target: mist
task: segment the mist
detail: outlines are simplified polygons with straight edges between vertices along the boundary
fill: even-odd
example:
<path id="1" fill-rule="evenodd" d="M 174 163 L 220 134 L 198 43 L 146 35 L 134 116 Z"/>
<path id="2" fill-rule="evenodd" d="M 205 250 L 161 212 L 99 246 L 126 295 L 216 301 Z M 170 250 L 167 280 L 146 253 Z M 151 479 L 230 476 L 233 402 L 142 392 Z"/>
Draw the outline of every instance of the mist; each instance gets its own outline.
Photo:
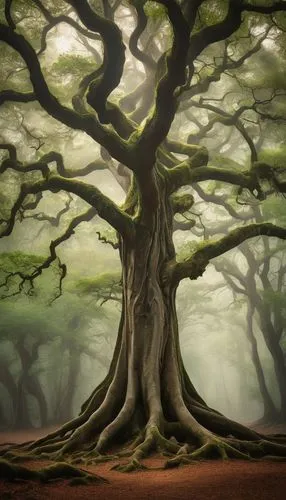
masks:
<path id="1" fill-rule="evenodd" d="M 116 231 L 98 215 L 78 225 L 56 250 L 56 259 L 32 282 L 21 277 L 30 273 L 48 257 L 51 241 L 56 241 L 67 229 L 72 219 L 86 209 L 87 203 L 75 195 L 62 191 L 44 191 L 40 197 L 29 195 L 16 220 L 11 235 L 0 239 L 0 402 L 0 430 L 50 426 L 65 422 L 77 415 L 83 403 L 107 374 L 115 345 L 122 304 L 122 276 Z M 179 285 L 176 299 L 182 358 L 195 388 L 207 404 L 230 418 L 249 425 L 259 421 L 275 422 L 281 409 L 286 357 L 285 244 L 274 238 L 259 236 L 210 261 L 209 267 L 197 280 L 185 279 Z M 281 85 L 283 36 L 279 29 L 263 18 L 248 36 L 231 42 L 227 48 L 223 40 L 211 45 L 194 63 L 195 71 L 191 81 L 192 88 L 183 94 L 168 135 L 168 142 L 176 141 L 208 148 L 211 167 L 222 168 L 227 166 L 234 172 L 247 170 L 255 150 L 256 160 L 280 167 L 285 164 L 285 83 Z M 1 143 L 16 146 L 18 162 L 37 162 L 43 155 L 55 150 L 62 155 L 63 163 L 71 172 L 94 163 L 83 178 L 119 206 L 123 206 L 132 173 L 122 163 L 108 154 L 106 161 L 101 146 L 85 133 L 68 127 L 53 118 L 36 102 L 27 103 L 13 102 L 1 106 L 0 125 Z M 208 180 L 179 188 L 179 195 L 193 196 L 193 204 L 179 210 L 174 217 L 173 242 L 180 262 L 185 262 L 188 256 L 211 238 L 217 239 L 246 222 L 273 222 L 285 225 L 285 200 L 265 178 L 261 187 L 264 197 L 216 180 Z M 89 74 L 103 59 L 103 45 L 100 40 L 89 39 L 69 25 L 59 24 L 49 30 L 41 60 L 44 76 L 54 95 L 69 108 L 83 76 Z M 143 127 L 155 98 L 149 86 L 142 86 L 146 78 L 144 63 L 132 55 L 129 43 L 136 21 L 135 11 L 123 3 L 115 12 L 115 21 L 122 31 L 126 47 L 126 60 L 120 84 L 110 95 L 110 102 L 118 105 Z M 148 2 L 150 19 L 141 41 L 157 62 L 172 44 L 170 23 L 155 4 Z M 7 45 L 1 44 L 1 57 L 4 62 L 0 89 L 19 88 L 26 92 L 31 89 L 29 74 L 20 56 Z M 0 184 L 1 224 L 7 221 L 24 177 L 22 172 L 7 169 L 1 173 Z M 206 89 L 200 86 L 202 80 L 209 77 L 216 61 L 215 53 L 224 51 L 230 56 L 229 69 L 221 72 L 219 79 L 212 78 Z M 33 7 L 31 16 L 39 16 L 39 23 L 33 27 L 28 17 L 18 21 L 23 31 L 34 36 L 34 45 L 38 51 L 44 19 Z M 187 158 L 186 152 L 173 150 L 168 161 L 180 162 Z M 127 99 L 141 84 L 142 89 L 135 104 Z M 7 149 L 1 147 L 1 164 L 8 158 Z M 29 172 L 27 180 L 40 179 L 39 173 Z M 53 160 L 50 171 L 56 173 L 56 164 Z M 60 2 L 59 13 L 67 7 Z M 15 15 L 20 19 L 21 5 Z M 63 278 L 63 263 L 67 271 Z M 74 173 L 75 180 L 83 179 Z"/>

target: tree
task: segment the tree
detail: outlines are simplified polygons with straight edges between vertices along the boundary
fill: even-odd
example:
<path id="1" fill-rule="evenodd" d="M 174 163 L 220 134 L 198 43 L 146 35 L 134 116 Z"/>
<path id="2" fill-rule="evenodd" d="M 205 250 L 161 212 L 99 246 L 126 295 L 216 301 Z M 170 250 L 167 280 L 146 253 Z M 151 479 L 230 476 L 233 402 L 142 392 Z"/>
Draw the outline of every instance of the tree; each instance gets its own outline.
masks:
<path id="1" fill-rule="evenodd" d="M 85 355 L 92 359 L 94 370 L 98 365 L 108 370 L 111 354 L 106 348 L 110 339 L 103 331 L 115 323 L 110 308 L 97 306 L 91 298 L 90 291 L 83 289 L 83 282 L 72 281 L 70 293 L 66 292 L 64 296 L 50 306 L 48 312 L 45 302 L 49 294 L 40 291 L 38 286 L 34 288 L 32 297 L 19 294 L 5 301 L 0 301 L 0 327 L 1 359 L 0 382 L 6 390 L 3 406 L 12 406 L 10 413 L 5 413 L 11 427 L 22 429 L 32 427 L 36 419 L 43 428 L 49 423 L 64 423 L 74 415 L 73 403 L 82 366 L 81 356 Z M 39 256 L 25 254 L 21 252 L 0 254 L 0 274 L 21 270 L 25 272 L 31 271 L 43 258 Z M 103 286 L 97 277 L 97 300 L 106 301 L 107 286 Z M 35 400 L 38 406 L 31 411 L 31 395 Z M 78 286 L 82 295 L 78 298 Z M 7 403 L 9 394 L 12 404 Z M 96 319 L 98 325 L 92 325 Z M 41 287 L 45 289 L 44 282 Z"/>
<path id="2" fill-rule="evenodd" d="M 131 470 L 140 466 L 139 459 L 155 448 L 169 452 L 175 456 L 166 463 L 172 466 L 198 458 L 215 456 L 244 458 L 286 454 L 283 438 L 265 438 L 209 408 L 194 388 L 183 365 L 179 345 L 175 299 L 177 286 L 184 278 L 194 280 L 203 274 L 210 261 L 250 238 L 261 235 L 286 239 L 286 229 L 268 221 L 239 226 L 221 238 L 192 244 L 185 260 L 177 260 L 173 240 L 174 214 L 186 212 L 194 204 L 194 195 L 180 189 L 204 181 L 213 180 L 236 186 L 239 194 L 246 190 L 258 201 L 266 197 L 265 182 L 272 182 L 277 191 L 285 192 L 283 172 L 257 160 L 252 145 L 250 167 L 239 171 L 229 160 L 229 166 L 215 167 L 209 164 L 209 151 L 192 137 L 189 143 L 173 139 L 170 129 L 182 104 L 192 96 L 202 93 L 226 71 L 234 69 L 252 55 L 254 50 L 237 42 L 247 33 L 250 46 L 255 27 L 263 27 L 266 19 L 276 33 L 283 34 L 278 25 L 286 8 L 285 2 L 216 1 L 212 2 L 176 0 L 95 2 L 68 0 L 58 6 L 58 2 L 30 2 L 32 15 L 38 19 L 37 29 L 42 26 L 40 41 L 28 42 L 29 30 L 20 26 L 22 3 L 5 2 L 5 18 L 0 27 L 0 38 L 22 58 L 29 73 L 32 89 L 21 91 L 6 87 L 0 94 L 1 102 L 37 102 L 52 117 L 74 130 L 80 130 L 101 146 L 101 158 L 77 169 L 66 169 L 62 154 L 51 151 L 32 161 L 19 162 L 14 144 L 3 143 L 1 147 L 9 156 L 2 161 L 1 172 L 4 177 L 10 171 L 20 173 L 20 189 L 9 215 L 3 221 L 2 237 L 10 235 L 20 213 L 38 204 L 46 191 L 58 197 L 61 190 L 85 200 L 89 208 L 72 219 L 64 233 L 50 243 L 50 256 L 31 273 L 7 274 L 5 285 L 17 279 L 20 288 L 31 291 L 35 280 L 57 258 L 56 247 L 72 235 L 77 225 L 98 215 L 116 229 L 122 269 L 122 310 L 116 346 L 108 374 L 83 405 L 80 415 L 53 433 L 28 447 L 36 453 L 50 453 L 57 457 L 78 452 L 91 451 L 90 458 L 107 450 L 116 439 L 131 443 L 125 454 L 132 458 L 121 470 Z M 76 30 L 91 52 L 100 48 L 99 59 L 94 54 L 95 69 L 84 76 L 71 100 L 67 91 L 56 97 L 46 71 L 41 67 L 40 58 L 45 51 L 48 33 L 59 23 L 64 23 Z M 77 178 L 107 166 L 128 193 L 121 208 L 92 183 Z M 124 73 L 132 71 L 140 61 L 136 88 L 130 88 Z M 67 272 L 65 264 L 58 259 L 60 277 L 58 295 L 62 294 L 62 284 Z M 199 62 L 205 51 L 209 51 L 214 66 Z M 119 15 L 131 16 L 131 24 L 122 25 Z M 111 96 L 119 86 L 125 97 Z M 164 34 L 163 38 L 153 29 L 159 25 Z M 125 56 L 127 43 L 133 63 Z M 221 55 L 219 63 L 214 45 Z"/>
<path id="3" fill-rule="evenodd" d="M 247 335 L 252 347 L 252 357 L 256 370 L 261 393 L 264 401 L 264 421 L 285 421 L 285 384 L 286 376 L 283 350 L 280 344 L 285 326 L 282 314 L 282 309 L 279 307 L 270 307 L 269 301 L 266 298 L 268 294 L 279 292 L 283 288 L 284 276 L 284 265 L 279 265 L 277 272 L 279 278 L 274 280 L 270 273 L 271 263 L 271 253 L 274 258 L 276 249 L 269 249 L 267 240 L 262 243 L 262 249 L 266 244 L 267 250 L 264 260 L 260 261 L 259 257 L 255 258 L 252 248 L 246 243 L 242 244 L 240 250 L 247 260 L 248 269 L 246 273 L 241 273 L 239 267 L 232 262 L 220 263 L 215 267 L 224 274 L 228 284 L 233 290 L 235 294 L 242 294 L 247 297 L 248 302 L 247 309 Z M 253 319 L 255 311 L 257 311 L 259 320 L 259 326 L 266 344 L 273 359 L 275 372 L 280 394 L 281 404 L 281 410 L 277 411 L 268 390 L 258 352 L 257 343 L 253 329 Z M 260 292 L 257 281 L 260 277 L 263 287 Z M 279 259 L 279 254 L 275 257 Z M 274 289 L 278 286 L 278 290 Z"/>

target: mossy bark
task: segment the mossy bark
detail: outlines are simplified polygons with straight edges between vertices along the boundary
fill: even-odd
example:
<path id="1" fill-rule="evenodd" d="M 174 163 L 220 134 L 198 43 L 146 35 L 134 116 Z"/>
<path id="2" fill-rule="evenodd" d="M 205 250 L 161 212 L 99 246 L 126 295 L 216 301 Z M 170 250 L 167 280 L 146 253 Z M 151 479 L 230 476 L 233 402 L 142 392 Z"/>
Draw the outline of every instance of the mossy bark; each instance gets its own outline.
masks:
<path id="1" fill-rule="evenodd" d="M 177 282 L 170 279 L 169 267 L 176 257 L 172 237 L 173 210 L 168 185 L 158 171 L 146 171 L 143 179 L 137 178 L 137 195 L 132 194 L 126 209 L 135 219 L 135 233 L 131 239 L 125 238 L 120 241 L 120 251 L 123 273 L 122 279 L 123 287 L 122 311 L 117 341 L 110 369 L 105 379 L 95 390 L 83 406 L 79 416 L 63 425 L 59 430 L 31 444 L 21 448 L 22 453 L 54 458 L 58 460 L 68 457 L 76 462 L 94 463 L 112 458 L 108 453 L 117 443 L 127 447 L 116 456 L 130 456 L 129 463 L 119 466 L 119 470 L 128 471 L 141 468 L 140 459 L 155 450 L 173 455 L 166 466 L 173 466 L 202 458 L 223 457 L 250 459 L 250 455 L 254 457 L 273 455 L 286 456 L 286 447 L 282 438 L 274 437 L 272 441 L 263 440 L 259 434 L 227 418 L 207 406 L 193 386 L 184 367 L 180 351 L 175 301 Z"/>

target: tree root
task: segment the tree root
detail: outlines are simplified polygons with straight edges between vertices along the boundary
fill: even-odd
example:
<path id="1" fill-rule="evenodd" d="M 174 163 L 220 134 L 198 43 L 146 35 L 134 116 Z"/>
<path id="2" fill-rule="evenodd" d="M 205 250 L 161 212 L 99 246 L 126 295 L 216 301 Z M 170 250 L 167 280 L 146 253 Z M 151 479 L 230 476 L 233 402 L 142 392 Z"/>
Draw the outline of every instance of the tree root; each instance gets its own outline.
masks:
<path id="1" fill-rule="evenodd" d="M 122 464 L 117 464 L 112 468 L 121 472 L 130 472 L 149 469 L 141 463 L 141 459 L 147 456 L 151 451 L 156 451 L 162 454 L 172 454 L 177 453 L 180 449 L 180 445 L 173 441 L 174 440 L 167 439 L 162 435 L 157 426 L 153 425 L 146 426 L 145 439 L 139 444 L 134 447 L 134 443 L 137 443 L 138 437 L 134 442 L 129 449 L 122 452 L 119 456 L 130 456 L 130 460 L 126 463 Z M 142 433 L 139 436 L 142 441 Z"/>
<path id="2" fill-rule="evenodd" d="M 117 464 L 112 467 L 112 470 L 116 470 L 120 472 L 126 472 L 124 473 L 130 472 L 146 470 L 148 470 L 148 467 L 135 458 L 132 458 L 128 463 L 124 464 Z"/>
<path id="3" fill-rule="evenodd" d="M 39 470 L 31 470 L 23 466 L 12 464 L 5 460 L 1 459 L 0 462 L 0 478 L 12 482 L 17 481 L 34 480 L 42 482 L 59 481 L 57 480 L 69 479 L 71 485 L 87 484 L 92 483 L 104 483 L 109 482 L 104 478 L 97 475 L 91 474 L 80 469 L 74 467 L 64 462 L 62 463 L 57 463 L 43 468 Z"/>
<path id="4" fill-rule="evenodd" d="M 24 469 L 17 469 L 17 462 L 34 459 L 46 459 L 62 463 L 73 471 L 80 471 L 73 464 L 92 465 L 110 461 L 117 462 L 113 468 L 122 472 L 128 472 L 148 469 L 141 461 L 155 451 L 166 458 L 165 469 L 202 460 L 211 459 L 269 460 L 286 461 L 286 436 L 281 435 L 263 436 L 220 415 L 201 403 L 192 407 L 186 404 L 179 391 L 175 394 L 169 390 L 170 398 L 164 411 L 154 403 L 154 408 L 149 408 L 149 417 L 146 424 L 146 415 L 140 406 L 136 407 L 135 397 L 129 398 L 130 405 L 123 403 L 121 407 L 114 408 L 113 393 L 111 392 L 104 403 L 92 413 L 86 413 L 66 424 L 57 431 L 32 443 L 13 446 L 0 451 L 0 456 L 4 458 L 2 468 L 9 477 L 21 477 Z M 107 453 L 114 444 L 118 445 L 117 437 L 125 442 L 126 448 Z M 30 471 L 26 474 L 31 478 L 42 480 L 43 475 L 42 471 Z M 86 483 L 88 479 L 81 470 L 79 474 L 72 476 L 75 481 Z M 61 468 L 56 464 L 60 471 L 58 477 L 63 478 L 69 469 Z M 173 421 L 165 420 L 165 411 Z M 122 460 L 127 459 L 124 463 L 117 463 Z M 137 433 L 134 437 L 134 428 Z M 226 429 L 222 426 L 225 422 Z"/>
<path id="5" fill-rule="evenodd" d="M 249 454 L 241 452 L 229 444 L 224 440 L 214 436 L 207 439 L 206 441 L 201 447 L 190 453 L 186 453 L 189 449 L 188 443 L 181 447 L 176 456 L 165 463 L 165 468 L 169 468 L 178 466 L 184 464 L 189 464 L 195 461 L 210 459 L 220 459 L 224 460 L 232 458 L 235 458 L 243 460 L 252 460 Z"/>

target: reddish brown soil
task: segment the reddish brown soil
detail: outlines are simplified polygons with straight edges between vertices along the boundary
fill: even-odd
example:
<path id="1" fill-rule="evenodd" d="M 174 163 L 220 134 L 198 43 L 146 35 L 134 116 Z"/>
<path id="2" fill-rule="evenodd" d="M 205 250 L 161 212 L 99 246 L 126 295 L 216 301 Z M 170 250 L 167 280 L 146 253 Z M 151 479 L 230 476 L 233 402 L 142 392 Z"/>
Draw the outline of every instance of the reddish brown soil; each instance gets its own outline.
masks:
<path id="1" fill-rule="evenodd" d="M 102 500 L 190 500 L 286 500 L 286 463 L 230 461 L 206 461 L 197 464 L 169 470 L 160 470 L 156 469 L 126 474 L 110 470 L 112 463 L 102 464 L 86 469 L 107 478 L 110 484 L 83 486 L 70 486 L 66 480 L 47 485 L 34 482 L 14 483 L 0 482 L 0 499 L 33 500 L 43 499 L 80 500 L 95 498 Z M 20 442 L 38 437 L 44 432 L 34 431 L 19 433 L 0 433 L 0 443 L 9 441 Z M 145 464 L 149 467 L 161 467 L 163 458 L 156 456 L 145 460 Z M 45 466 L 49 462 L 28 462 L 27 466 L 35 468 Z M 263 428 L 264 432 L 285 432 L 285 427 L 275 428 Z"/>

